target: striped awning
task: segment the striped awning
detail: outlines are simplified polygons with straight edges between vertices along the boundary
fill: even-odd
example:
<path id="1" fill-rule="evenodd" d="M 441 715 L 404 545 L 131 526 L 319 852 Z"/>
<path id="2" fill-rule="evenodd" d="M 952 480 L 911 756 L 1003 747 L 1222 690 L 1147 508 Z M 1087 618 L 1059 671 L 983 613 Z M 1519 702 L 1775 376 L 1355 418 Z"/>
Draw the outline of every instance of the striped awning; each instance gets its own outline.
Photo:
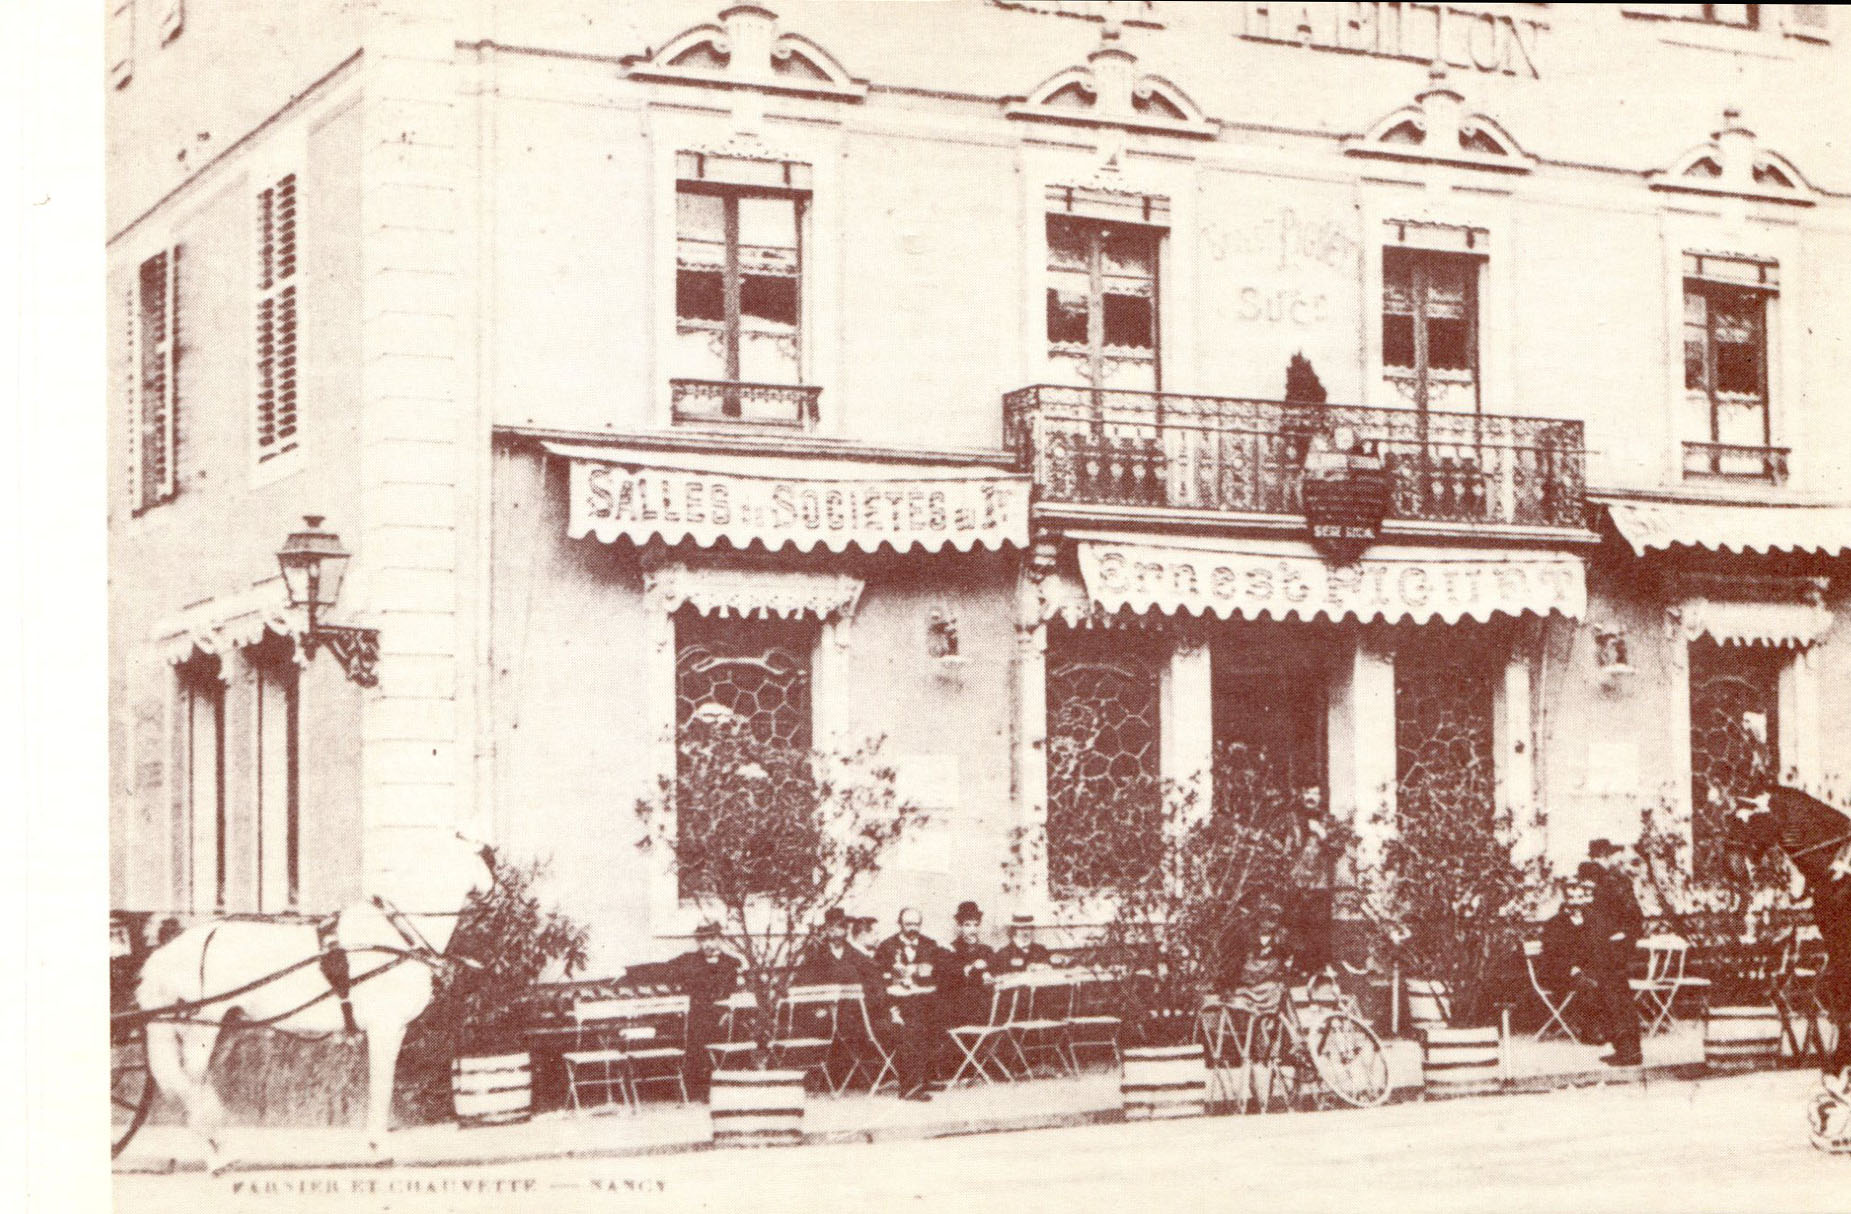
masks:
<path id="1" fill-rule="evenodd" d="M 1645 502 L 1610 500 L 1604 503 L 1616 530 L 1638 555 L 1683 546 L 1722 553 L 1745 554 L 1817 554 L 1836 557 L 1851 549 L 1851 506 L 1796 506 Z"/>
<path id="2" fill-rule="evenodd" d="M 621 537 L 640 544 L 656 539 L 671 545 L 688 539 L 705 548 L 723 540 L 739 549 L 756 542 L 773 551 L 788 545 L 805 552 L 821 547 L 838 554 L 852 547 L 873 553 L 885 546 L 895 551 L 1027 547 L 1030 479 L 1005 469 L 887 464 L 866 461 L 697 452 L 646 451 L 546 441 L 545 450 L 570 462 L 568 538 L 591 536 L 609 544 Z"/>

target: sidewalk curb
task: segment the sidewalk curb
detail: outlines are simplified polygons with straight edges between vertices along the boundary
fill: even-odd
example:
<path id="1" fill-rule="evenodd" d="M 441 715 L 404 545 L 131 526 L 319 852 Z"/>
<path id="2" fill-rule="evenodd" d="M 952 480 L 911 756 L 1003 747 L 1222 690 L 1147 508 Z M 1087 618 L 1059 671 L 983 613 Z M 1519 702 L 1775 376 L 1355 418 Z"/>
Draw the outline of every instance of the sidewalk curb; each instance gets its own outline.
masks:
<path id="1" fill-rule="evenodd" d="M 1601 1069 L 1521 1078 L 1487 1090 L 1441 1094 L 1422 1087 L 1395 1088 L 1382 1107 L 1423 1102 L 1447 1103 L 1593 1087 L 1647 1085 L 1653 1082 L 1689 1082 L 1800 1068 L 1786 1067 L 1711 1068 L 1701 1061 L 1635 1068 Z M 799 1147 L 889 1143 L 1113 1124 L 1130 1124 L 1121 1106 L 862 1130 L 831 1130 L 805 1134 Z M 516 1153 L 438 1159 L 354 1160 L 308 1163 L 235 1164 L 227 1173 L 343 1169 L 492 1167 L 561 1160 L 645 1158 L 716 1150 L 709 1140 L 630 1146 L 523 1151 Z M 117 1175 L 157 1175 L 205 1171 L 203 1164 L 167 1160 L 165 1166 L 130 1166 L 118 1170 Z M 1235 1109 L 1203 1114 L 1207 1118 L 1247 1116 Z"/>

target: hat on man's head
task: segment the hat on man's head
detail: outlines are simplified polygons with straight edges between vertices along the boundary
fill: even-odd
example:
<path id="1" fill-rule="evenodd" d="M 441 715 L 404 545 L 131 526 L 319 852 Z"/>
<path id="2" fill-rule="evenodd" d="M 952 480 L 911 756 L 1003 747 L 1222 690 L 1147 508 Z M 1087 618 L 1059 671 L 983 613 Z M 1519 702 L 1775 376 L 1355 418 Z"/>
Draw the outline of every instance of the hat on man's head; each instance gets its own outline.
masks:
<path id="1" fill-rule="evenodd" d="M 1032 914 L 1024 912 L 1017 912 L 1011 915 L 1009 927 L 1014 928 L 1032 928 L 1035 924 L 1035 920 Z"/>
<path id="2" fill-rule="evenodd" d="M 970 922 L 981 922 L 984 917 L 978 905 L 973 901 L 967 900 L 960 903 L 954 915 L 954 921 L 960 924 Z"/>
<path id="3" fill-rule="evenodd" d="M 1588 860 L 1580 863 L 1577 868 L 1575 878 L 1577 882 L 1588 884 L 1596 883 L 1602 878 L 1604 871 L 1594 860 Z"/>
<path id="4" fill-rule="evenodd" d="M 839 906 L 832 906 L 825 911 L 822 921 L 822 925 L 825 929 L 838 925 L 845 925 L 849 924 L 849 918 L 844 910 Z"/>
<path id="5" fill-rule="evenodd" d="M 1588 846 L 1588 854 L 1591 859 L 1598 860 L 1623 851 L 1622 847 L 1605 838 L 1598 838 L 1591 841 Z"/>
<path id="6" fill-rule="evenodd" d="M 697 940 L 721 938 L 724 934 L 720 924 L 714 921 L 705 921 L 697 927 L 694 934 Z"/>

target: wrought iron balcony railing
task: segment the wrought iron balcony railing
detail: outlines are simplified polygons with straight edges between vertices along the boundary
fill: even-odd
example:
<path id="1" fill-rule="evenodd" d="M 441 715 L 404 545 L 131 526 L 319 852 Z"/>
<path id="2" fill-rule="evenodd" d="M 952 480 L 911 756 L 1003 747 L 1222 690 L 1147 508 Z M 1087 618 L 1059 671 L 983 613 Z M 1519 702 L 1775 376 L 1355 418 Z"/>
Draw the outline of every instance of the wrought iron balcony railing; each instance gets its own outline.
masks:
<path id="1" fill-rule="evenodd" d="M 1683 444 L 1683 472 L 1687 478 L 1710 478 L 1769 482 L 1776 485 L 1784 483 L 1787 478 L 1790 448 L 1688 441 Z"/>
<path id="2" fill-rule="evenodd" d="M 821 386 L 684 379 L 671 379 L 673 418 L 675 422 L 719 423 L 807 430 L 816 424 Z"/>
<path id="3" fill-rule="evenodd" d="M 1390 519 L 1585 529 L 1585 455 L 1580 421 L 1338 405 L 1327 405 L 1042 385 L 1011 392 L 1004 399 L 1006 438 L 1021 467 L 1032 473 L 1041 502 L 1178 508 L 1232 513 L 1303 514 L 1302 490 L 1307 452 L 1325 447 L 1357 447 L 1380 457 L 1393 486 Z"/>

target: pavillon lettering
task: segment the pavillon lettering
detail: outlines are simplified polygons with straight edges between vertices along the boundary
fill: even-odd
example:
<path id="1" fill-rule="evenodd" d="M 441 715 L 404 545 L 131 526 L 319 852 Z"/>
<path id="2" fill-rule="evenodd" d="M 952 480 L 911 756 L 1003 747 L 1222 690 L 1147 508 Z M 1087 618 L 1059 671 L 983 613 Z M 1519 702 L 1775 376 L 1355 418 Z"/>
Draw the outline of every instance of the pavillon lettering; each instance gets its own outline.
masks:
<path id="1" fill-rule="evenodd" d="M 1437 60 L 1457 69 L 1539 78 L 1537 46 L 1546 24 L 1529 17 L 1435 4 L 1386 3 L 1298 4 L 1246 3 L 1241 6 L 1243 23 L 1238 36 L 1248 40 L 1305 46 L 1314 49 L 1431 63 Z"/>

